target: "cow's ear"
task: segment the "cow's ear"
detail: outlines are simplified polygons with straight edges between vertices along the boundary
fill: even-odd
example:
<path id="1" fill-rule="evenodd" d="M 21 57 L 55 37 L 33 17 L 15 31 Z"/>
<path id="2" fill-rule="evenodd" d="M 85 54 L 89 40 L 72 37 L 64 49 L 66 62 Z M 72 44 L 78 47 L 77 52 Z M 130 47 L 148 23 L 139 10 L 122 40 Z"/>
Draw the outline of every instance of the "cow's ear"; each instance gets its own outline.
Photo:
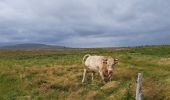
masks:
<path id="1" fill-rule="evenodd" d="M 114 59 L 115 64 L 118 63 L 118 59 Z"/>
<path id="2" fill-rule="evenodd" d="M 119 59 L 115 59 L 115 63 L 118 63 Z"/>
<path id="3" fill-rule="evenodd" d="M 118 59 L 114 59 L 114 61 L 118 61 Z"/>

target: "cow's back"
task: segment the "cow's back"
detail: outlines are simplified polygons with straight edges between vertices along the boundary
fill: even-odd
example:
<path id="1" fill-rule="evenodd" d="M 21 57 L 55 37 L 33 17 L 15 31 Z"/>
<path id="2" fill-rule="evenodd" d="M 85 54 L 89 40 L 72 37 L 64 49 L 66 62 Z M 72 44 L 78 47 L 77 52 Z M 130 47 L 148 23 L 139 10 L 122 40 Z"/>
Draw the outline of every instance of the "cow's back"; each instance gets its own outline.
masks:
<path id="1" fill-rule="evenodd" d="M 94 71 L 98 71 L 99 69 L 102 65 L 102 59 L 105 57 L 103 56 L 90 56 L 86 59 L 85 64 L 86 68 Z"/>

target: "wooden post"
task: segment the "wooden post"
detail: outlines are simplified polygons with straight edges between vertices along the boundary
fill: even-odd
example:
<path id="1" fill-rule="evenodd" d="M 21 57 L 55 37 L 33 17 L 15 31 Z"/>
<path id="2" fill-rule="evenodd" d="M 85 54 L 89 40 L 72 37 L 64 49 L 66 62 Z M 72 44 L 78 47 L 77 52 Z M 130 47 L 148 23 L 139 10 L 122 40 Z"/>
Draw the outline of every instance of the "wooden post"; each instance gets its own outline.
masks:
<path id="1" fill-rule="evenodd" d="M 138 77 L 136 83 L 137 81 L 136 90 L 136 100 L 142 100 L 142 93 L 141 89 L 142 81 L 142 74 L 140 73 L 138 73 Z"/>

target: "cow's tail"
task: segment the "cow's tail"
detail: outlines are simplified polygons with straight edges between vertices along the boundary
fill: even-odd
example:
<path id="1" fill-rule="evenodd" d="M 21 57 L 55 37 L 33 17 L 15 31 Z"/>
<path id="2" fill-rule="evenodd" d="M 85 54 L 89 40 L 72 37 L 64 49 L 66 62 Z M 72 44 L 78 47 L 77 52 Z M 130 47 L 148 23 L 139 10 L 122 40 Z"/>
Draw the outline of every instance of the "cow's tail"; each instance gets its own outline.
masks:
<path id="1" fill-rule="evenodd" d="M 92 56 L 90 54 L 87 54 L 83 57 L 82 62 L 84 68 L 85 66 L 85 60 L 90 56 Z"/>

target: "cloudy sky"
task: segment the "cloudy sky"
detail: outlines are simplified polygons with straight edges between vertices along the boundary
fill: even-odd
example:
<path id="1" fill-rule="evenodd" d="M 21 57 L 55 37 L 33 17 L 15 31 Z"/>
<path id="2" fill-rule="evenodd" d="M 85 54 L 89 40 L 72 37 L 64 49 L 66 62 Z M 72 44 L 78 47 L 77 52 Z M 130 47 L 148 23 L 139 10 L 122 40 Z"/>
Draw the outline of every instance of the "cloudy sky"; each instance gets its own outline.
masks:
<path id="1" fill-rule="evenodd" d="M 42 43 L 49 44 L 62 45 L 72 47 L 111 47 L 143 45 L 156 44 L 170 44 L 170 0 L 0 0 L 0 45 L 24 43 Z"/>

